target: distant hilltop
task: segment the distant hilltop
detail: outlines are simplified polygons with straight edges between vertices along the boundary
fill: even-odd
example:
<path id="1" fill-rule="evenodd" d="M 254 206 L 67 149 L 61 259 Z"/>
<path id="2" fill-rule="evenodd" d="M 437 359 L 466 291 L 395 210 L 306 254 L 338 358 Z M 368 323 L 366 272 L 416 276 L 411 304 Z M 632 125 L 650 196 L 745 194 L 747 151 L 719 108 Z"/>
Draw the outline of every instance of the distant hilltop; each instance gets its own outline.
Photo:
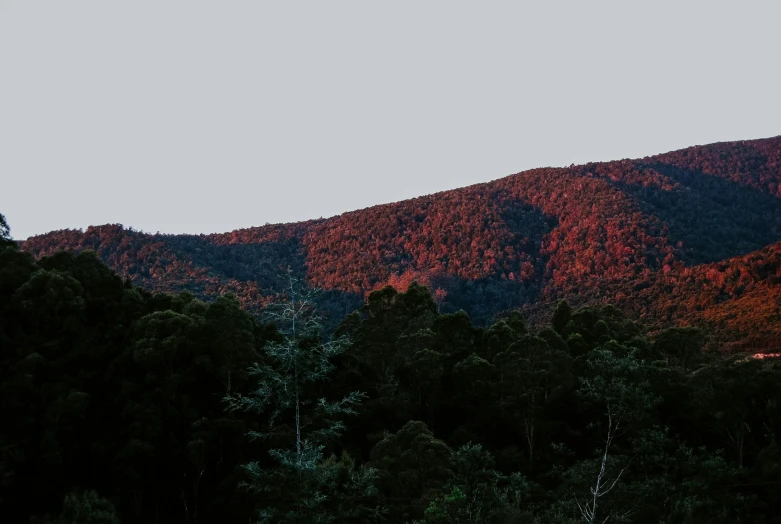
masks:
<path id="1" fill-rule="evenodd" d="M 781 137 L 767 139 L 710 144 L 639 159 L 529 170 L 490 182 L 305 222 L 264 226 L 211 235 L 151 235 L 114 225 L 94 226 L 84 230 L 61 230 L 27 239 L 21 247 L 39 257 L 60 250 L 95 250 L 109 266 L 138 285 L 157 291 L 189 290 L 203 299 L 232 291 L 249 310 L 260 307 L 280 289 L 276 278 L 280 268 L 291 267 L 311 284 L 329 290 L 326 307 L 342 315 L 371 291 L 389 284 L 403 290 L 413 279 L 432 287 L 442 312 L 465 309 L 478 324 L 488 322 L 497 312 L 520 307 L 533 319 L 549 311 L 561 297 L 575 304 L 614 303 L 651 327 L 675 324 L 698 324 L 723 340 L 752 346 L 781 336 Z"/>

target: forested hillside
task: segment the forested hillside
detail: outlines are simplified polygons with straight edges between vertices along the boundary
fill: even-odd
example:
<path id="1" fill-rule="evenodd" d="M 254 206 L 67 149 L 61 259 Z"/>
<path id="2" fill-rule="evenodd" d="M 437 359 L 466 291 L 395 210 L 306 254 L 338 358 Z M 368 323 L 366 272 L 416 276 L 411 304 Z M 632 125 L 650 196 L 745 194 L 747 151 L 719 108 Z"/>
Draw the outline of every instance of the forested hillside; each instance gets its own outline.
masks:
<path id="1" fill-rule="evenodd" d="M 778 361 L 702 351 L 707 338 L 696 328 L 668 328 L 649 338 L 646 329 L 614 306 L 574 308 L 564 301 L 535 328 L 516 310 L 481 328 L 463 312 L 442 314 L 432 291 L 413 282 L 402 293 L 389 286 L 370 293 L 364 305 L 342 318 L 333 334 L 323 339 L 315 295 L 289 272 L 283 276 L 288 288 L 256 318 L 229 294 L 204 303 L 189 293 L 150 293 L 117 276 L 92 252 L 51 254 L 38 259 L 18 249 L 3 221 L 0 225 L 0 471 L 0 515 L 3 523 L 109 524 L 160 523 L 421 523 L 571 524 L 600 522 L 712 524 L 781 522 L 778 488 L 781 483 L 781 365 Z M 192 268 L 172 265 L 185 276 Z M 745 267 L 760 267 L 747 257 Z"/>
<path id="2" fill-rule="evenodd" d="M 697 324 L 725 339 L 761 344 L 781 334 L 779 297 L 781 234 L 781 137 L 767 139 L 700 146 L 647 158 L 527 171 L 492 182 L 307 222 L 264 226 L 214 235 L 152 235 L 113 225 L 91 227 L 84 231 L 63 230 L 28 239 L 21 247 L 39 257 L 61 250 L 95 250 L 103 261 L 136 284 L 153 291 L 187 290 L 204 299 L 229 291 L 235 293 L 246 308 L 257 309 L 278 292 L 278 269 L 290 267 L 311 284 L 331 291 L 326 308 L 335 319 L 360 304 L 368 292 L 390 284 L 402 291 L 413 279 L 432 287 L 442 313 L 465 309 L 479 326 L 488 324 L 498 312 L 522 306 L 534 322 L 550 313 L 558 299 L 566 298 L 576 304 L 616 303 L 647 325 Z"/>

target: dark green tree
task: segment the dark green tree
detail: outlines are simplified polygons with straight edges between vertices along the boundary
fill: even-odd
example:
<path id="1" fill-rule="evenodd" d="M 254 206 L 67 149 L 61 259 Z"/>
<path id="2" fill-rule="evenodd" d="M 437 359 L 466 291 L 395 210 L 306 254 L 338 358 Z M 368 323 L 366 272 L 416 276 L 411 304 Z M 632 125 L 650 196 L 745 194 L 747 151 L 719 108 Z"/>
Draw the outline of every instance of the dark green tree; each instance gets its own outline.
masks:
<path id="1" fill-rule="evenodd" d="M 691 380 L 693 391 L 692 403 L 700 420 L 701 428 L 718 436 L 721 445 L 727 446 L 738 468 L 746 466 L 746 458 L 771 442 L 774 437 L 772 430 L 768 433 L 767 428 L 775 425 L 774 418 L 778 418 L 778 404 L 781 399 L 781 370 L 770 362 L 741 356 L 734 356 L 717 360 L 695 372 Z"/>
<path id="2" fill-rule="evenodd" d="M 453 474 L 445 489 L 445 493 L 432 501 L 426 509 L 424 523 L 429 524 L 462 523 L 477 524 L 489 522 L 523 522 L 532 518 L 524 507 L 529 501 L 532 485 L 523 475 L 516 473 L 507 478 L 494 469 L 494 461 L 492 455 L 480 445 L 467 444 L 451 455 L 451 467 Z"/>
<path id="3" fill-rule="evenodd" d="M 561 300 L 557 305 L 552 318 L 551 326 L 557 333 L 562 334 L 565 328 L 571 319 L 572 311 L 571 307 L 566 300 Z"/>
<path id="4" fill-rule="evenodd" d="M 120 521 L 116 514 L 113 504 L 108 500 L 99 496 L 94 490 L 88 490 L 82 493 L 71 493 L 66 496 L 63 505 L 63 511 L 54 523 L 59 524 L 120 524 Z"/>
<path id="5" fill-rule="evenodd" d="M 653 346 L 655 350 L 662 354 L 667 356 L 676 364 L 682 368 L 684 372 L 688 371 L 694 362 L 701 356 L 703 347 L 705 342 L 705 336 L 699 328 L 691 327 L 673 327 L 665 330 L 657 336 Z"/>
<path id="6" fill-rule="evenodd" d="M 630 355 L 621 355 L 607 349 L 598 348 L 590 352 L 586 361 L 587 375 L 580 378 L 579 393 L 585 402 L 593 406 L 596 419 L 589 424 L 599 435 L 601 442 L 593 457 L 579 461 L 564 473 L 565 485 L 570 485 L 581 520 L 590 524 L 609 521 L 626 522 L 635 514 L 637 506 L 632 500 L 623 500 L 619 494 L 626 491 L 627 480 L 626 474 L 632 460 L 632 455 L 621 452 L 621 439 L 625 439 L 638 429 L 638 424 L 647 419 L 651 409 L 659 402 L 646 379 L 648 365 Z"/>
<path id="7" fill-rule="evenodd" d="M 444 442 L 436 438 L 423 422 L 410 421 L 395 433 L 388 433 L 372 448 L 370 465 L 378 471 L 380 489 L 388 508 L 391 521 L 402 522 L 421 518 L 430 501 L 441 495 L 452 474 L 450 460 L 452 451 Z"/>
<path id="8" fill-rule="evenodd" d="M 0 247 L 7 245 L 15 245 L 10 234 L 10 228 L 4 215 L 0 212 Z"/>
<path id="9" fill-rule="evenodd" d="M 498 390 L 499 401 L 510 420 L 519 420 L 524 441 L 526 445 L 529 470 L 533 470 L 538 443 L 541 439 L 541 423 L 542 413 L 548 405 L 567 393 L 573 385 L 570 358 L 564 351 L 551 349 L 547 342 L 540 337 L 525 335 L 495 357 L 493 363 L 498 375 Z"/>
<path id="10" fill-rule="evenodd" d="M 337 516 L 326 510 L 328 498 L 336 491 L 334 484 L 334 469 L 324 464 L 324 447 L 338 438 L 345 429 L 342 417 L 356 414 L 355 409 L 365 395 L 360 392 L 351 392 L 337 401 L 311 397 L 312 386 L 327 382 L 335 368 L 332 359 L 342 353 L 348 342 L 344 337 L 321 341 L 322 322 L 315 308 L 316 290 L 307 289 L 289 270 L 287 276 L 286 301 L 268 306 L 267 316 L 276 326 L 282 336 L 280 341 L 269 341 L 263 348 L 261 360 L 250 368 L 249 375 L 254 382 L 254 390 L 247 394 L 230 394 L 225 397 L 230 410 L 263 414 L 269 417 L 265 429 L 249 432 L 252 439 L 266 439 L 281 446 L 272 448 L 269 453 L 275 465 L 264 468 L 258 460 L 245 465 L 248 476 L 245 486 L 254 493 L 270 495 L 257 514 L 262 522 L 333 522 Z M 357 483 L 363 488 L 367 483 Z"/>

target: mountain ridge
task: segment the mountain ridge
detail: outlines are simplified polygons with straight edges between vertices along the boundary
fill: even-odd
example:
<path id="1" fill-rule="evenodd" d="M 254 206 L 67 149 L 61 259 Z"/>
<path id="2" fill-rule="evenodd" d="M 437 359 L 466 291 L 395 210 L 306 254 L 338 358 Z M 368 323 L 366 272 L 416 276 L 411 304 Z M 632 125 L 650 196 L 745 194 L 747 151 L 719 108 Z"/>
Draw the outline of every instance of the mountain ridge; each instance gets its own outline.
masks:
<path id="1" fill-rule="evenodd" d="M 626 159 L 559 168 L 537 168 L 474 185 L 301 222 L 266 225 L 207 235 L 166 235 L 141 233 L 118 225 L 91 226 L 85 230 L 59 230 L 22 241 L 22 248 L 40 257 L 62 249 L 94 249 L 108 265 L 133 282 L 155 291 L 189 290 L 203 299 L 233 291 L 250 310 L 259 308 L 280 289 L 275 275 L 279 268 L 290 266 L 314 285 L 327 289 L 335 317 L 356 304 L 370 291 L 388 284 L 403 290 L 414 278 L 432 287 L 443 311 L 465 310 L 482 323 L 503 310 L 522 307 L 532 319 L 546 313 L 562 297 L 579 304 L 615 302 L 651 326 L 694 324 L 703 326 L 725 341 L 774 338 L 779 335 L 781 224 L 781 138 L 725 142 L 693 147 L 633 160 Z"/>

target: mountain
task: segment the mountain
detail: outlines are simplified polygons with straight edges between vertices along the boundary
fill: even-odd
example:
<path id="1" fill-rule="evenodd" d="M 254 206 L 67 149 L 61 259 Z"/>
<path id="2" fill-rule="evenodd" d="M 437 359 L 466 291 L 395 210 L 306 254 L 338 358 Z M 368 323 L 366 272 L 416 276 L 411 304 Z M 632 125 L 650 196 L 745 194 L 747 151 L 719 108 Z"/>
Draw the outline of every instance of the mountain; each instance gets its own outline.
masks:
<path id="1" fill-rule="evenodd" d="M 276 277 L 281 267 L 289 267 L 326 291 L 326 307 L 337 318 L 353 308 L 370 291 L 388 284 L 403 289 L 414 279 L 431 286 L 443 312 L 465 309 L 478 324 L 509 308 L 522 307 L 533 320 L 547 314 L 562 297 L 574 304 L 613 302 L 653 328 L 674 324 L 698 324 L 715 335 L 714 340 L 761 347 L 781 338 L 781 138 L 710 144 L 644 158 L 557 168 L 534 169 L 489 182 L 386 205 L 375 206 L 326 219 L 264 226 L 211 235 L 153 235 L 114 225 L 93 226 L 85 230 L 61 230 L 27 239 L 21 247 L 39 257 L 60 250 L 95 250 L 110 267 L 137 284 L 154 291 L 188 290 L 205 299 L 226 292 L 235 293 L 249 310 L 259 308 L 280 289 Z"/>

